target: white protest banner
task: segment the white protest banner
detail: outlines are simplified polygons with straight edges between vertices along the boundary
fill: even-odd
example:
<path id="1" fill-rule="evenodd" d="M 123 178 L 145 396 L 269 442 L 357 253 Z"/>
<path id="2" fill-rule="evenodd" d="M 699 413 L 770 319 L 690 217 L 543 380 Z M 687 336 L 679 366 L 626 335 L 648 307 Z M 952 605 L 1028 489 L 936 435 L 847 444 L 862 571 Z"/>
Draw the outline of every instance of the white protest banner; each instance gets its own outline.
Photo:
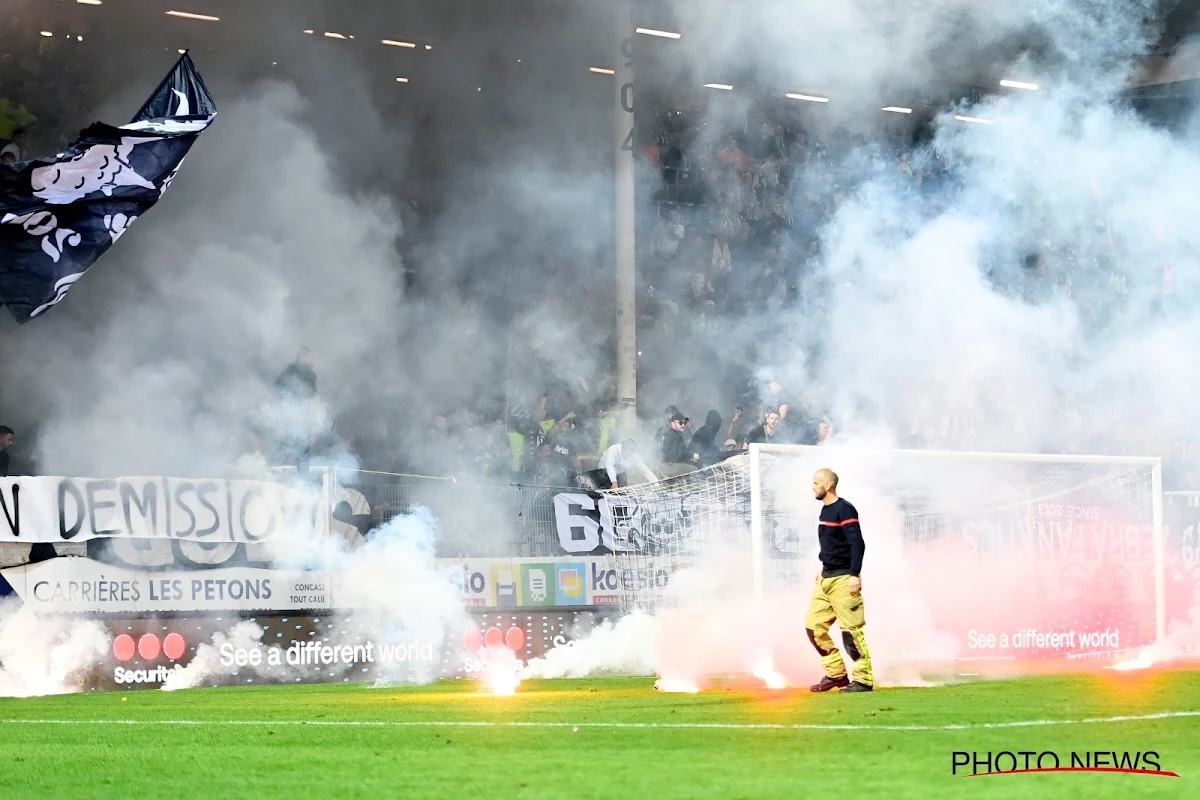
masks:
<path id="1" fill-rule="evenodd" d="M 201 542 L 206 544 L 223 542 L 254 543 L 279 535 L 327 531 L 329 512 L 319 490 L 304 491 L 271 482 L 236 480 L 193 480 L 163 477 L 100 479 L 53 477 L 0 478 L 0 543 L 58 543 L 117 537 Z"/>

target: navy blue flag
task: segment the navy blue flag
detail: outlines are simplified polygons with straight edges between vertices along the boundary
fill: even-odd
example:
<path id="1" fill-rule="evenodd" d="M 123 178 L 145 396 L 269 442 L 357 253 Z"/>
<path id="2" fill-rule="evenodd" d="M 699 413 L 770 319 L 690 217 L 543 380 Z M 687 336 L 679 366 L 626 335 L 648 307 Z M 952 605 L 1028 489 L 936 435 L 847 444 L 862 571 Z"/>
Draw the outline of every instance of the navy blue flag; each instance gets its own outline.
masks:
<path id="1" fill-rule="evenodd" d="M 98 123 L 89 126 L 63 154 L 9 166 L 0 165 L 0 299 L 22 323 L 38 316 L 63 299 L 72 285 L 123 235 L 132 223 L 156 203 L 175 177 L 191 145 L 216 116 L 216 108 L 189 56 L 185 53 L 129 124 L 119 127 Z"/>

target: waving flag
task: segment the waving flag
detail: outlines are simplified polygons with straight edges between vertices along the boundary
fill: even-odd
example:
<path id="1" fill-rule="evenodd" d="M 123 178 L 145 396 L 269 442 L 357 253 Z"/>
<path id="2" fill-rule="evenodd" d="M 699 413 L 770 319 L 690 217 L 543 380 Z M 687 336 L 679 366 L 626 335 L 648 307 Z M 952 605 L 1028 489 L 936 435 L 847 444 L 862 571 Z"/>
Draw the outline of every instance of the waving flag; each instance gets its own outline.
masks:
<path id="1" fill-rule="evenodd" d="M 130 123 L 117 128 L 99 122 L 82 131 L 79 138 L 61 155 L 0 168 L 0 304 L 7 305 L 21 323 L 33 319 L 63 299 L 70 288 L 104 252 L 122 236 L 132 223 L 156 203 L 175 177 L 191 145 L 216 116 L 216 108 L 189 56 L 184 54 Z"/>

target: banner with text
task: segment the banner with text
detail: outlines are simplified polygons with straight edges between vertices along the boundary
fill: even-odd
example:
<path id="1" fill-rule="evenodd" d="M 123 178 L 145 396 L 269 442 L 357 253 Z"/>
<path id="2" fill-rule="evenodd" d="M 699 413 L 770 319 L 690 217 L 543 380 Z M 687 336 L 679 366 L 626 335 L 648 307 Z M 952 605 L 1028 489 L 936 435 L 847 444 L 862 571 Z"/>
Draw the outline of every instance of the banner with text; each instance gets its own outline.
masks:
<path id="1" fill-rule="evenodd" d="M 305 531 L 324 532 L 328 527 L 328 512 L 318 490 L 304 491 L 276 483 L 240 480 L 189 480 L 165 477 L 101 479 L 54 477 L 0 478 L 0 543 L 64 543 L 106 538 L 123 538 L 212 543 L 256 543 L 278 535 Z"/>

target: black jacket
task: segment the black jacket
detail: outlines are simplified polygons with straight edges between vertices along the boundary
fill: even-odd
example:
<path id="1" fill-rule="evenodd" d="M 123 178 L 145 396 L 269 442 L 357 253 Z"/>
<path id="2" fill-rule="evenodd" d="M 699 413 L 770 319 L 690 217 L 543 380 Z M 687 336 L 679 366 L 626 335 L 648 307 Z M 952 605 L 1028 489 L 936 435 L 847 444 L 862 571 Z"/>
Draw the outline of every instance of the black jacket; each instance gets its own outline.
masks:
<path id="1" fill-rule="evenodd" d="M 672 428 L 668 428 L 663 435 L 662 444 L 662 463 L 690 463 L 690 456 L 684 441 L 682 434 Z"/>

